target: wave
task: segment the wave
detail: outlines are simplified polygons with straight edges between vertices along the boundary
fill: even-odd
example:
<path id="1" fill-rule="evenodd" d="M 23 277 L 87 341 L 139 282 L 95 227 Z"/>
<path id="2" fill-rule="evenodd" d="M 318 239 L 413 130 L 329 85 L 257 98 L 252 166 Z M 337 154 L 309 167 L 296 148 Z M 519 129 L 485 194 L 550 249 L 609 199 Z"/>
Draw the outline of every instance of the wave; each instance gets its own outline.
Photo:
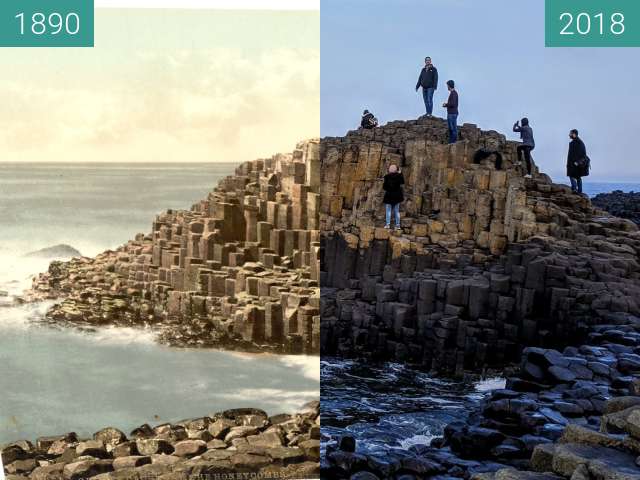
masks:
<path id="1" fill-rule="evenodd" d="M 501 377 L 494 377 L 488 378 L 474 383 L 474 387 L 477 392 L 486 392 L 497 389 L 501 389 L 505 388 L 506 384 L 506 380 Z"/>
<path id="2" fill-rule="evenodd" d="M 260 399 L 265 403 L 273 404 L 271 411 L 274 413 L 294 413 L 300 410 L 301 406 L 307 402 L 314 400 L 318 400 L 320 396 L 319 390 L 306 390 L 298 391 L 269 388 L 248 388 L 244 389 L 240 389 L 235 392 L 219 395 L 220 398 L 240 403 L 244 402 L 248 404 L 255 403 L 255 399 Z"/>
<path id="3" fill-rule="evenodd" d="M 280 357 L 280 360 L 285 366 L 303 369 L 302 370 L 303 375 L 307 378 L 320 382 L 320 360 L 318 356 L 302 356 L 288 355 Z"/>

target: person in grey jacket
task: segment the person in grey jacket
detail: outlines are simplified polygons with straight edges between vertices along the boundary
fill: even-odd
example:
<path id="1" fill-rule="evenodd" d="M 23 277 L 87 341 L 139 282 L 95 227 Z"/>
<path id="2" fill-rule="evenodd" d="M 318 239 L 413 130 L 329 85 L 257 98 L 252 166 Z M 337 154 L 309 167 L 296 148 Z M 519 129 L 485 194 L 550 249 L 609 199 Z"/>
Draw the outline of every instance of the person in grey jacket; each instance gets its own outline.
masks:
<path id="1" fill-rule="evenodd" d="M 524 157 L 524 161 L 526 165 L 527 172 L 526 177 L 530 178 L 532 169 L 531 160 L 531 152 L 535 147 L 535 142 L 533 134 L 533 130 L 529 124 L 529 120 L 525 117 L 515 123 L 513 127 L 513 132 L 519 132 L 522 144 L 517 147 L 517 153 L 519 161 L 522 161 L 522 157 Z"/>

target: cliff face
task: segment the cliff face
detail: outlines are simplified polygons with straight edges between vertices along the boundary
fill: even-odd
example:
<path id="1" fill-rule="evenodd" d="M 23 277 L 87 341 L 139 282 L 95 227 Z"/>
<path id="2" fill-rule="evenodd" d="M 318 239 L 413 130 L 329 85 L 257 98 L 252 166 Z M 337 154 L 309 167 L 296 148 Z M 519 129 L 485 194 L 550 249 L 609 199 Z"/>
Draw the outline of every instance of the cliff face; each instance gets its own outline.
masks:
<path id="1" fill-rule="evenodd" d="M 517 160 L 515 144 L 496 132 L 485 132 L 472 125 L 461 126 L 461 142 L 447 146 L 446 122 L 436 118 L 405 122 L 393 122 L 373 130 L 360 130 L 339 138 L 325 138 L 321 141 L 322 321 L 322 352 L 327 354 L 362 355 L 413 361 L 435 369 L 460 373 L 465 369 L 477 369 L 516 360 L 525 345 L 557 346 L 580 340 L 594 323 L 621 323 L 640 313 L 640 267 L 638 263 L 640 236 L 635 225 L 594 208 L 586 197 L 572 194 L 568 186 L 554 184 L 534 167 L 534 177 L 528 180 Z M 382 178 L 391 162 L 400 164 L 406 181 L 401 234 L 383 229 Z"/>
<path id="2" fill-rule="evenodd" d="M 67 262 L 54 262 L 48 272 L 35 279 L 31 296 L 38 298 L 64 298 L 63 302 L 52 308 L 48 315 L 51 320 L 85 324 L 160 324 L 162 340 L 174 345 L 256 347 L 299 353 L 319 350 L 319 145 L 317 141 L 300 143 L 292 154 L 281 154 L 239 165 L 234 175 L 226 178 L 204 199 L 193 205 L 190 210 L 168 211 L 156 217 L 150 235 L 141 234 L 115 251 L 108 251 L 93 258 L 77 258 Z"/>

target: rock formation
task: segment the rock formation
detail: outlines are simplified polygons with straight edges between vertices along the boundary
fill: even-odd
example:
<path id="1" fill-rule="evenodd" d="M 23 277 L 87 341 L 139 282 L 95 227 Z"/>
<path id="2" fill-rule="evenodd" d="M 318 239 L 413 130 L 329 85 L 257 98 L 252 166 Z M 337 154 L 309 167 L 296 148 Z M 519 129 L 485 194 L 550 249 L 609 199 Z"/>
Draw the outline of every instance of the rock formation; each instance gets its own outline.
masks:
<path id="1" fill-rule="evenodd" d="M 39 437 L 34 443 L 24 440 L 3 446 L 1 452 L 7 480 L 31 479 L 36 480 L 76 480 L 91 478 L 98 480 L 156 478 L 217 478 L 317 478 L 318 472 L 320 425 L 319 402 L 312 402 L 297 414 L 280 414 L 269 417 L 264 411 L 250 408 L 233 409 L 203 417 L 152 427 L 145 424 L 133 430 L 128 437 L 120 430 L 108 427 L 97 432 L 90 438 L 80 438 L 73 432 L 56 436 Z"/>
<path id="2" fill-rule="evenodd" d="M 533 178 L 526 178 L 516 156 L 516 143 L 495 132 L 485 132 L 472 125 L 463 125 L 459 143 L 447 145 L 446 121 L 428 118 L 405 122 L 393 122 L 376 129 L 350 132 L 343 138 L 326 138 L 321 141 L 321 267 L 322 354 L 412 362 L 434 372 L 460 375 L 495 368 L 508 373 L 507 389 L 494 391 L 466 420 L 447 425 L 442 438 L 382 457 L 359 453 L 353 437 L 329 440 L 322 464 L 323 478 L 356 480 L 473 477 L 479 480 L 533 479 L 639 479 L 640 432 L 636 426 L 640 413 L 640 263 L 640 232 L 632 221 L 617 218 L 593 206 L 585 196 L 573 194 L 569 187 L 554 184 L 534 167 Z M 401 233 L 384 229 L 381 185 L 389 163 L 400 164 L 406 180 Z"/>
<path id="3" fill-rule="evenodd" d="M 60 244 L 49 247 L 44 248 L 36 251 L 30 252 L 24 255 L 26 257 L 33 257 L 49 259 L 71 258 L 72 257 L 81 256 L 81 254 L 78 250 L 71 246 L 64 244 Z"/>
<path id="4" fill-rule="evenodd" d="M 105 324 L 158 325 L 161 340 L 172 345 L 189 346 L 218 346 L 248 349 L 268 349 L 293 353 L 313 353 L 319 351 L 319 152 L 319 142 L 309 141 L 299 144 L 293 154 L 279 154 L 269 158 L 244 163 L 237 168 L 235 174 L 226 178 L 204 199 L 193 205 L 190 210 L 168 211 L 155 217 L 151 234 L 141 234 L 114 251 L 107 251 L 93 258 L 75 258 L 68 262 L 53 262 L 48 271 L 35 279 L 28 299 L 62 298 L 62 302 L 52 308 L 47 315 L 52 321 L 94 325 Z"/>
<path id="5" fill-rule="evenodd" d="M 629 219 L 640 226 L 640 192 L 629 192 L 627 193 L 617 190 L 610 193 L 602 193 L 597 195 L 591 200 L 594 205 L 616 216 Z"/>
<path id="6" fill-rule="evenodd" d="M 594 207 L 585 196 L 573 194 L 568 186 L 554 184 L 534 166 L 534 178 L 525 178 L 516 156 L 516 144 L 498 133 L 482 131 L 473 125 L 461 126 L 462 141 L 448 146 L 446 121 L 428 118 L 415 121 L 393 122 L 372 130 L 353 131 L 341 138 L 324 138 L 321 142 L 321 216 L 322 354 L 367 356 L 413 362 L 438 371 L 461 374 L 465 370 L 478 370 L 519 360 L 520 353 L 525 346 L 563 347 L 586 338 L 591 326 L 600 323 L 619 323 L 640 313 L 640 233 L 632 221 L 616 218 Z M 406 181 L 401 234 L 383 229 L 382 178 L 390 162 L 400 164 Z"/>

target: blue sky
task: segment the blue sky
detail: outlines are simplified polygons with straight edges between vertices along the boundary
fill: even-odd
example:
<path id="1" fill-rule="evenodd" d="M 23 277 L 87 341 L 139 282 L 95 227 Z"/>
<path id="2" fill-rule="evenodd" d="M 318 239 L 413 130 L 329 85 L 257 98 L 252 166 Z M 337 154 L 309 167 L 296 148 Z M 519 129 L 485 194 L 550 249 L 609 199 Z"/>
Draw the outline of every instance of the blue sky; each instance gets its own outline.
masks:
<path id="1" fill-rule="evenodd" d="M 358 124 L 363 107 L 372 110 L 383 124 L 392 120 L 416 118 L 425 112 L 420 92 L 415 93 L 415 84 L 425 56 L 431 56 L 440 73 L 440 85 L 434 100 L 437 115 L 444 115 L 440 106 L 446 99 L 446 79 L 455 78 L 460 96 L 460 123 L 475 123 L 485 130 L 494 129 L 517 139 L 511 130 L 514 121 L 527 115 L 534 129 L 537 146 L 533 154 L 536 163 L 556 180 L 563 180 L 569 129 L 578 127 L 592 161 L 592 181 L 619 181 L 640 182 L 640 137 L 638 84 L 640 77 L 640 48 L 544 48 L 544 2 L 540 0 L 521 1 L 501 0 L 322 0 L 321 11 L 321 136 L 341 135 Z"/>

